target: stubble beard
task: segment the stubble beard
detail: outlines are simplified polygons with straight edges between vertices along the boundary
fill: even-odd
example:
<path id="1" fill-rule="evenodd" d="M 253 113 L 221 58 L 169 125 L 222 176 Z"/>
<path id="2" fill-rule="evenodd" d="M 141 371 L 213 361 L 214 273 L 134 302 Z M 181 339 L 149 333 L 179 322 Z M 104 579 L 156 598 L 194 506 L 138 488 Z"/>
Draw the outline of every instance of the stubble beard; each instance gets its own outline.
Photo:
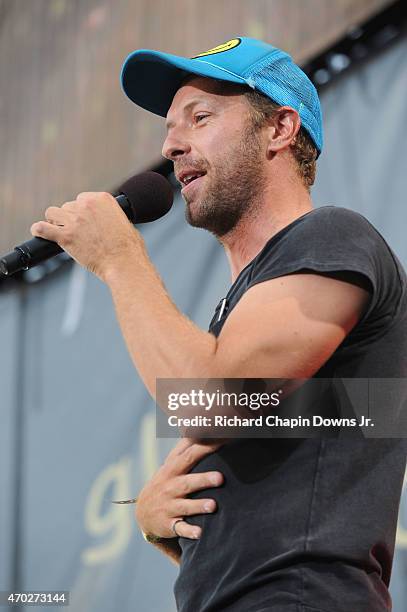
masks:
<path id="1" fill-rule="evenodd" d="M 206 186 L 199 198 L 199 202 L 193 201 L 191 204 L 185 196 L 186 208 L 185 216 L 188 223 L 192 226 L 208 230 L 218 238 L 224 237 L 235 229 L 239 222 L 249 215 L 254 214 L 259 203 L 259 196 L 263 192 L 265 180 L 263 175 L 259 134 L 253 125 L 248 127 L 245 131 L 237 147 L 220 163 L 211 165 L 210 174 L 206 180 L 210 180 L 210 185 Z"/>

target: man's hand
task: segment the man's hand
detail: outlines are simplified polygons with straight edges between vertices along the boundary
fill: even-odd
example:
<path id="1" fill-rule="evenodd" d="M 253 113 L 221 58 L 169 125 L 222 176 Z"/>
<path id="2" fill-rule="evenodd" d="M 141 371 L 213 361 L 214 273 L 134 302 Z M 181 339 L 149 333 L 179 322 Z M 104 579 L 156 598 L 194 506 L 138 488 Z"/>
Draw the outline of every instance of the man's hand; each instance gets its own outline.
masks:
<path id="1" fill-rule="evenodd" d="M 148 483 L 143 488 L 137 499 L 136 510 L 136 518 L 141 530 L 145 533 L 166 538 L 175 538 L 172 527 L 175 521 L 186 516 L 214 512 L 216 505 L 215 500 L 208 498 L 195 500 L 187 498 L 188 494 L 199 490 L 216 487 L 223 483 L 223 476 L 221 472 L 188 473 L 199 460 L 218 449 L 225 441 L 213 441 L 206 443 L 202 440 L 182 438 L 171 451 L 163 464 Z M 197 539 L 201 534 L 201 528 L 183 521 L 176 524 L 176 532 L 182 537 Z"/>
<path id="2" fill-rule="evenodd" d="M 138 250 L 145 248 L 141 235 L 131 224 L 115 199 L 111 194 L 103 192 L 85 192 L 79 194 L 75 201 L 65 202 L 62 207 L 52 206 L 45 211 L 45 221 L 34 223 L 31 227 L 32 235 L 56 242 L 81 265 L 104 281 L 109 267 L 125 262 L 131 253 L 137 256 Z"/>

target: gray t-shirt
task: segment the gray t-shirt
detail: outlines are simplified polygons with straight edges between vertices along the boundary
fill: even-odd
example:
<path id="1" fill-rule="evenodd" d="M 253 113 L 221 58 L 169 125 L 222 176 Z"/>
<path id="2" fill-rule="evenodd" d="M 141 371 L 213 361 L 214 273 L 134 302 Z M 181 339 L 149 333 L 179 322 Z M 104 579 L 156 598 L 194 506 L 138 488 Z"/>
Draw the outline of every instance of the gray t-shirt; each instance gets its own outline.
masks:
<path id="1" fill-rule="evenodd" d="M 199 524 L 203 531 L 200 540 L 179 538 L 182 553 L 180 571 L 174 589 L 178 612 L 381 612 L 391 609 L 389 586 L 399 505 L 406 462 L 406 439 L 356 439 L 235 439 L 199 462 L 192 472 L 220 470 L 225 476 L 224 486 L 194 493 L 191 498 L 216 498 L 218 508 L 217 513 L 186 518 L 193 524 Z M 364 217 L 347 209 L 328 206 L 316 209 L 297 219 L 269 240 L 261 252 L 242 271 L 228 292 L 228 307 L 218 322 L 219 306 L 210 326 L 210 331 L 217 336 L 228 316 L 244 293 L 253 285 L 280 276 L 305 270 L 341 277 L 366 287 L 371 295 L 369 307 L 361 320 L 316 375 L 320 377 L 403 378 L 407 377 L 407 281 L 402 267 L 382 237 Z M 383 406 L 385 410 L 401 410 L 401 406 Z"/>

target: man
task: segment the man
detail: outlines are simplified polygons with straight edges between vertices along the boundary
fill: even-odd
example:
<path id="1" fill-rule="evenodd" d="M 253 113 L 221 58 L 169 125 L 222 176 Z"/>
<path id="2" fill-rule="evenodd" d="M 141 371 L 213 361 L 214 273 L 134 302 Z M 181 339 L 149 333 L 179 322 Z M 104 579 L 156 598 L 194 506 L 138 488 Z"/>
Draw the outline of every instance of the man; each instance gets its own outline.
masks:
<path id="1" fill-rule="evenodd" d="M 168 132 L 162 154 L 173 161 L 175 173 L 181 184 L 189 224 L 210 230 L 223 244 L 230 264 L 233 285 L 212 319 L 209 333 L 203 332 L 179 312 L 170 299 L 148 257 L 141 238 L 109 194 L 81 193 L 75 201 L 46 210 L 46 221 L 34 224 L 32 234 L 54 240 L 109 286 L 129 352 L 148 390 L 154 395 L 156 378 L 404 378 L 407 370 L 406 275 L 383 239 L 363 217 L 348 210 L 329 206 L 314 210 L 309 192 L 315 174 L 315 159 L 322 149 L 322 123 L 318 97 L 312 84 L 287 54 L 263 42 L 239 37 L 191 60 L 148 50 L 135 51 L 124 63 L 122 81 L 125 92 L 136 103 L 166 118 Z M 366 439 L 358 435 L 352 439 L 238 439 L 219 447 L 182 439 L 140 497 L 138 513 L 141 528 L 181 565 L 174 592 L 181 612 L 211 612 L 225 610 L 237 612 L 379 612 L 392 609 L 388 591 L 406 451 L 403 439 Z M 329 387 L 321 402 L 345 410 L 346 396 Z M 385 405 L 391 418 L 400 405 Z"/>

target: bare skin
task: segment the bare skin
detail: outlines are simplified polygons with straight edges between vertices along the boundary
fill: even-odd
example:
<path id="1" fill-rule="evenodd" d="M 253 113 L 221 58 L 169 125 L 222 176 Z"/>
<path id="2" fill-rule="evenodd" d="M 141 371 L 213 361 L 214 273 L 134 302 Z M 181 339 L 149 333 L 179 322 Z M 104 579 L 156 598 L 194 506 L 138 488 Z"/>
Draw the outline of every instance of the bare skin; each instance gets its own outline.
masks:
<path id="1" fill-rule="evenodd" d="M 167 554 L 175 563 L 179 563 L 181 551 L 172 528 L 175 521 L 181 517 L 216 511 L 216 501 L 210 498 L 192 500 L 186 497 L 190 493 L 200 490 L 212 488 L 223 484 L 223 476 L 221 472 L 189 473 L 193 466 L 204 457 L 213 452 L 222 445 L 222 442 L 209 441 L 205 442 L 186 438 L 182 438 L 171 451 L 163 464 L 146 484 L 138 495 L 135 513 L 137 522 L 144 533 L 158 536 L 169 539 L 165 542 L 154 543 L 157 547 Z M 201 535 L 201 528 L 184 521 L 177 523 L 177 533 L 187 538 L 198 539 Z"/>
<path id="2" fill-rule="evenodd" d="M 31 234 L 56 241 L 78 262 L 107 284 L 111 292 L 118 320 L 130 354 L 141 378 L 154 398 L 156 378 L 309 378 L 319 370 L 362 316 L 369 301 L 368 291 L 348 282 L 315 274 L 294 274 L 260 283 L 248 290 L 230 314 L 218 338 L 200 329 L 179 311 L 171 300 L 148 256 L 140 233 L 132 227 L 112 196 L 105 193 L 81 193 L 74 201 L 45 210 L 46 220 L 32 225 Z M 168 134 L 163 147 L 163 154 L 173 161 L 177 177 L 190 170 L 204 169 L 206 174 L 182 189 L 191 222 L 202 225 L 210 222 L 209 214 L 225 173 L 231 178 L 244 170 L 233 165 L 234 151 L 241 153 L 248 120 L 248 106 L 244 95 L 219 95 L 208 79 L 195 78 L 178 90 L 167 116 Z M 255 156 L 259 176 L 251 175 L 253 199 L 234 227 L 217 235 L 223 245 L 230 264 L 232 281 L 278 231 L 313 208 L 310 196 L 296 172 L 290 146 L 300 127 L 299 115 L 289 107 L 284 108 L 258 132 L 258 140 L 250 144 L 251 154 Z M 162 468 L 154 483 L 147 483 L 136 511 L 142 530 L 154 529 L 153 533 L 169 533 L 170 522 L 196 509 L 192 500 L 185 499 L 186 464 L 172 456 L 169 467 Z M 186 522 L 178 522 L 176 532 L 188 538 Z M 171 485 L 162 492 L 164 477 L 169 472 Z M 184 504 L 178 517 L 173 516 L 181 500 Z M 163 514 L 159 509 L 166 503 L 172 510 Z M 155 513 L 144 501 L 154 499 Z M 201 489 L 202 480 L 187 479 Z M 229 202 L 233 207 L 240 192 L 236 192 Z M 228 186 L 233 189 L 233 179 Z"/>
<path id="3" fill-rule="evenodd" d="M 177 91 L 167 115 L 167 136 L 162 149 L 163 156 L 173 161 L 177 178 L 189 168 L 203 168 L 208 171 L 204 177 L 183 188 L 181 192 L 193 217 L 202 206 L 202 202 L 212 189 L 216 200 L 219 196 L 219 187 L 216 183 L 216 174 L 221 173 L 229 159 L 235 157 L 249 120 L 249 107 L 243 95 L 228 96 L 212 93 L 215 88 L 211 79 L 194 78 Z M 296 173 L 294 160 L 290 151 L 290 145 L 301 127 L 298 113 L 289 107 L 282 107 L 278 115 L 259 133 L 257 150 L 253 151 L 252 156 L 256 155 L 257 175 L 254 180 L 257 186 L 255 214 L 247 214 L 234 229 L 220 238 L 229 261 L 233 282 L 241 271 L 258 253 L 272 236 L 295 219 L 312 209 L 312 202 L 308 191 Z M 229 207 L 234 199 L 234 181 L 239 173 L 247 180 L 247 166 L 251 159 L 246 159 L 233 170 L 236 170 L 224 187 L 229 195 Z"/>

